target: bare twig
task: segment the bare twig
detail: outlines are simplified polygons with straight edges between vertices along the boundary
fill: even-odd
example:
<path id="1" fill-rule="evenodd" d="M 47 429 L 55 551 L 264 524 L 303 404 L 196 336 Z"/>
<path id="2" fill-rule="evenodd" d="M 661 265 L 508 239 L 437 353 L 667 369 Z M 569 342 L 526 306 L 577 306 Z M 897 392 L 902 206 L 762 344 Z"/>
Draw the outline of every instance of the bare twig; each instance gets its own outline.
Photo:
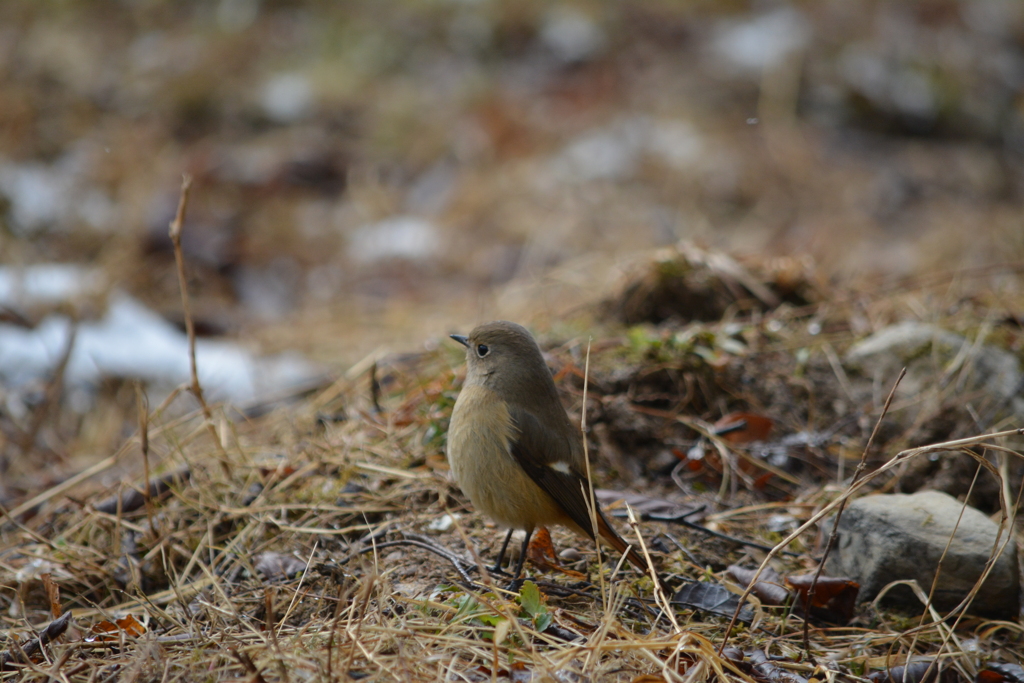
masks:
<path id="1" fill-rule="evenodd" d="M 383 412 L 380 403 L 381 386 L 377 376 L 378 365 L 375 359 L 369 370 L 369 379 L 371 399 L 375 414 L 379 414 Z"/>
<path id="2" fill-rule="evenodd" d="M 644 513 L 639 516 L 641 521 L 654 521 L 678 524 L 710 536 L 731 542 L 742 546 L 755 548 L 769 552 L 774 546 L 763 544 L 713 530 L 694 522 L 689 521 L 686 517 L 691 516 L 702 510 L 694 510 L 676 516 L 668 517 Z M 799 553 L 785 550 L 781 553 L 795 557 L 800 557 Z"/>
<path id="3" fill-rule="evenodd" d="M 473 583 L 467 571 L 467 567 L 463 561 L 452 553 L 443 548 L 420 539 L 406 538 L 366 546 L 355 551 L 338 562 L 343 564 L 360 555 L 389 547 L 402 546 L 414 546 L 431 552 L 449 561 L 460 575 L 466 582 Z"/>
<path id="4" fill-rule="evenodd" d="M 77 323 L 71 323 L 66 345 L 55 369 L 54 374 L 46 388 L 42 402 L 33 413 L 29 426 L 21 436 L 20 446 L 22 455 L 26 455 L 33 450 L 38 434 L 52 406 L 59 404 L 65 371 L 73 350 L 77 335 Z"/>
<path id="5" fill-rule="evenodd" d="M 253 683 L 267 683 L 262 674 L 257 667 L 249 655 L 245 652 L 231 648 L 229 651 L 233 657 L 237 660 L 250 675 Z"/>
<path id="6" fill-rule="evenodd" d="M 832 527 L 826 547 L 816 569 L 809 588 L 806 600 L 803 629 L 803 643 L 806 657 L 810 660 L 814 661 L 810 651 L 809 632 L 809 619 L 811 607 L 813 605 L 817 584 L 828 557 L 834 547 L 838 536 L 838 527 L 848 498 L 844 497 L 836 512 Z M 896 391 L 906 374 L 905 366 L 894 383 L 890 391 L 863 451 L 859 462 L 851 481 L 851 487 L 859 482 L 866 467 L 866 458 L 873 444 L 879 429 L 890 407 Z"/>
<path id="7" fill-rule="evenodd" d="M 116 514 L 119 509 L 124 514 L 138 509 L 153 499 L 159 498 L 171 490 L 172 485 L 187 482 L 191 477 L 191 470 L 186 467 L 165 474 L 155 479 L 144 482 L 141 493 L 137 488 L 130 488 L 95 505 L 97 511 L 106 514 Z"/>
<path id="8" fill-rule="evenodd" d="M 29 657 L 42 650 L 41 648 L 65 632 L 72 618 L 71 611 L 65 613 L 57 619 L 51 621 L 38 637 L 27 642 L 23 645 L 14 642 L 11 649 L 0 654 L 0 671 L 6 671 L 11 662 L 19 661 L 27 663 Z"/>
<path id="9" fill-rule="evenodd" d="M 198 376 L 196 358 L 196 336 L 188 292 L 183 253 L 181 245 L 181 236 L 192 180 L 191 174 L 183 174 L 180 196 L 176 214 L 169 227 L 169 235 L 173 246 L 182 301 L 182 306 L 186 329 L 190 367 L 191 383 L 190 389 L 200 405 L 204 416 L 206 425 L 214 441 L 220 449 L 222 456 L 226 455 L 212 420 L 212 413 L 204 397 Z"/>
<path id="10" fill-rule="evenodd" d="M 135 386 L 136 392 L 136 401 L 139 424 L 140 447 L 143 459 L 145 486 L 143 493 L 150 531 L 154 540 L 159 535 L 156 528 L 153 512 L 149 456 L 149 432 L 148 428 L 149 416 L 149 407 L 148 400 L 141 383 L 137 382 Z"/>

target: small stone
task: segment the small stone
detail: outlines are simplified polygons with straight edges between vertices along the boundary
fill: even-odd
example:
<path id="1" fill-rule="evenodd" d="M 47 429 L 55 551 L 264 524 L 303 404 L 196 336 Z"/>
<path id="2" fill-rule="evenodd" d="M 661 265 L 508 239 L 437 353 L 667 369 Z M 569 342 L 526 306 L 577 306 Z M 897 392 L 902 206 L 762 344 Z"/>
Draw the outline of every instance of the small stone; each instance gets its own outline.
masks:
<path id="1" fill-rule="evenodd" d="M 812 29 L 808 20 L 804 14 L 793 8 L 783 7 L 743 21 L 728 21 L 721 24 L 712 43 L 713 53 L 734 70 L 755 74 L 759 74 L 764 70 L 775 68 L 782 64 L 790 55 L 803 49 L 811 37 Z"/>
<path id="2" fill-rule="evenodd" d="M 963 504 L 945 493 L 929 491 L 910 495 L 897 494 L 868 496 L 852 502 L 841 517 L 838 541 L 826 567 L 828 574 L 851 578 L 861 584 L 860 600 L 873 600 L 889 582 L 915 579 L 925 594 L 929 592 L 940 558 L 945 553 L 933 599 L 936 609 L 948 610 L 960 603 L 981 575 L 996 543 L 998 526 L 981 512 L 969 506 L 961 512 Z M 1020 587 L 1015 543 L 1011 538 L 969 607 L 969 613 L 998 618 L 1016 618 L 1019 613 Z M 920 610 L 921 604 L 907 586 L 898 586 L 886 593 L 886 602 Z M 1005 532 L 998 542 L 1006 539 Z"/>
<path id="3" fill-rule="evenodd" d="M 307 563 L 293 556 L 282 553 L 267 551 L 252 557 L 253 567 L 268 580 L 278 580 L 291 578 L 304 571 Z"/>
<path id="4" fill-rule="evenodd" d="M 300 74 L 289 73 L 275 76 L 265 83 L 262 89 L 260 100 L 265 114 L 272 120 L 278 123 L 294 123 L 308 116 L 312 111 L 315 101 L 312 85 L 306 77 Z"/>
<path id="5" fill-rule="evenodd" d="M 444 532 L 448 531 L 453 525 L 456 518 L 452 515 L 446 514 L 434 520 L 429 524 L 428 528 L 433 531 Z"/>
<path id="6" fill-rule="evenodd" d="M 569 562 L 577 562 L 583 559 L 583 555 L 577 550 L 573 548 L 566 548 L 559 553 L 559 558 L 564 561 Z"/>
<path id="7" fill-rule="evenodd" d="M 971 396 L 975 408 L 983 413 L 989 408 L 1007 404 L 1016 415 L 1024 414 L 1024 403 L 1017 395 L 1024 376 L 1017 358 L 1011 353 L 995 346 L 982 344 L 936 326 L 912 321 L 906 321 L 885 328 L 855 344 L 845 356 L 844 365 L 850 372 L 855 394 L 872 394 L 876 403 L 881 404 L 888 389 L 905 366 L 907 373 L 896 393 L 896 401 L 926 397 L 944 384 L 943 377 L 951 372 L 952 386 L 958 396 Z M 893 418 L 909 424 L 918 413 L 910 408 L 890 413 Z"/>
<path id="8" fill-rule="evenodd" d="M 580 11 L 566 7 L 560 7 L 550 11 L 546 16 L 540 28 L 540 37 L 545 46 L 549 48 L 559 60 L 565 63 L 581 62 L 595 57 L 605 46 L 606 38 L 602 29 L 592 18 Z"/>
<path id="9" fill-rule="evenodd" d="M 768 518 L 767 525 L 767 530 L 774 533 L 787 533 L 799 527 L 800 523 L 793 515 L 787 514 L 773 514 Z"/>

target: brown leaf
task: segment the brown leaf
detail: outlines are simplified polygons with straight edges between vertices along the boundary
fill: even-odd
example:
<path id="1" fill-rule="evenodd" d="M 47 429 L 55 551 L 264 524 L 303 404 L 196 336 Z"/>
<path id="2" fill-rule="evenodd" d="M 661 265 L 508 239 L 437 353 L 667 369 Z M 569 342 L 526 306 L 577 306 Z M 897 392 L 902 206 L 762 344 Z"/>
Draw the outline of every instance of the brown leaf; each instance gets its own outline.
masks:
<path id="1" fill-rule="evenodd" d="M 540 526 L 537 531 L 532 537 L 527 550 L 527 557 L 533 565 L 539 569 L 547 571 L 556 571 L 577 579 L 586 579 L 585 575 L 563 567 L 557 563 L 555 551 L 548 529 Z"/>
<path id="2" fill-rule="evenodd" d="M 976 683 L 1024 683 L 1024 668 L 1020 664 L 998 663 L 990 663 L 986 668 L 978 673 L 976 679 Z"/>
<path id="3" fill-rule="evenodd" d="M 842 624 L 848 623 L 853 617 L 860 584 L 850 579 L 820 576 L 815 588 L 813 601 L 809 608 L 811 614 L 827 621 Z M 806 611 L 813 575 L 787 576 L 786 584 L 797 592 L 801 603 Z"/>
<path id="4" fill-rule="evenodd" d="M 944 668 L 941 663 L 930 659 L 913 661 L 906 665 L 895 666 L 885 671 L 877 671 L 865 676 L 875 683 L 934 683 L 938 680 L 942 683 L 953 683 L 962 679 L 951 666 Z"/>
<path id="5" fill-rule="evenodd" d="M 134 637 L 138 637 L 144 634 L 146 629 L 133 615 L 129 614 L 125 616 L 117 619 L 116 618 L 115 622 L 119 628 L 129 635 Z"/>
<path id="6" fill-rule="evenodd" d="M 91 636 L 88 640 L 95 641 L 117 640 L 119 638 L 113 634 L 121 632 L 132 637 L 138 637 L 146 633 L 146 629 L 133 615 L 129 614 L 116 619 L 113 623 L 106 620 L 101 621 L 93 625 L 90 630 Z"/>
<path id="7" fill-rule="evenodd" d="M 47 595 L 51 611 L 51 616 L 55 619 L 59 617 L 62 612 L 60 605 L 60 594 L 59 587 L 53 581 L 50 573 L 44 573 L 41 577 L 43 585 Z"/>
<path id="8" fill-rule="evenodd" d="M 768 566 L 758 579 L 752 591 L 762 603 L 769 605 L 782 605 L 787 603 L 791 594 L 784 586 L 784 579 L 773 569 Z M 730 565 L 726 571 L 728 576 L 744 587 L 748 587 L 757 570 L 748 569 L 735 565 Z"/>
<path id="9" fill-rule="evenodd" d="M 774 425 L 774 421 L 767 417 L 753 413 L 741 412 L 732 412 L 719 419 L 713 426 L 713 432 L 729 443 L 735 445 L 766 440 Z"/>

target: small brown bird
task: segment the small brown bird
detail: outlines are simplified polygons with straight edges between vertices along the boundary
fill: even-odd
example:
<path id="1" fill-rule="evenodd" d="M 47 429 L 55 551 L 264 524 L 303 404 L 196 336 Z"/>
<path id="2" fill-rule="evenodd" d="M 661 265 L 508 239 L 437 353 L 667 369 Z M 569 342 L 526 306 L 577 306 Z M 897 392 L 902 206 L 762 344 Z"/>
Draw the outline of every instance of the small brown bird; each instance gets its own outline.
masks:
<path id="1" fill-rule="evenodd" d="M 455 405 L 448 433 L 448 459 L 454 476 L 475 507 L 509 529 L 494 568 L 499 570 L 514 529 L 526 531 L 514 578 L 520 577 L 530 537 L 536 527 L 559 523 L 594 540 L 594 523 L 588 510 L 591 493 L 585 474 L 585 453 L 580 429 L 571 422 L 561 404 L 550 372 L 534 339 L 525 328 L 512 322 L 496 321 L 476 327 L 468 336 L 450 335 L 467 347 L 467 377 Z M 641 556 L 614 530 L 596 505 L 596 531 L 645 575 L 648 567 Z"/>

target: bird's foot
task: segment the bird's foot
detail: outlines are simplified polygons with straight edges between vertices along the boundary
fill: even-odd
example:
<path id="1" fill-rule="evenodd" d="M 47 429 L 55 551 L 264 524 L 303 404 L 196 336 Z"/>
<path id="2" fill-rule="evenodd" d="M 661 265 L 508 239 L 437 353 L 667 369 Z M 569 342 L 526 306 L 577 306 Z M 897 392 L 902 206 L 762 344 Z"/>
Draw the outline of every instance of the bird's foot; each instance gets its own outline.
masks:
<path id="1" fill-rule="evenodd" d="M 488 573 L 495 576 L 508 577 L 512 576 L 511 574 L 502 569 L 499 565 L 495 565 L 487 568 Z"/>
<path id="2" fill-rule="evenodd" d="M 527 577 L 519 576 L 511 581 L 504 589 L 509 592 L 518 594 L 520 591 L 526 578 Z"/>

